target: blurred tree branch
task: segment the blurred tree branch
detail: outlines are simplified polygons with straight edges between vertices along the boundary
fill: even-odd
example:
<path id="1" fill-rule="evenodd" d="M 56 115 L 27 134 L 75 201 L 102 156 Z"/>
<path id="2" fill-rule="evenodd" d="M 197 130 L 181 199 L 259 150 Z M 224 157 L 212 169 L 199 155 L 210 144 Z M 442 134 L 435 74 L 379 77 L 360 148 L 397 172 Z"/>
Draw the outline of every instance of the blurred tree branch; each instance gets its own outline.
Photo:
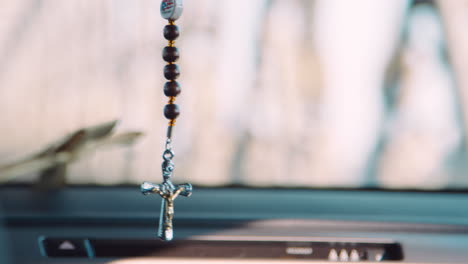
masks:
<path id="1" fill-rule="evenodd" d="M 30 173 L 39 172 L 40 176 L 37 186 L 43 189 L 50 189 L 62 187 L 66 185 L 66 176 L 67 166 L 73 162 L 89 155 L 97 150 L 118 145 L 128 146 L 133 144 L 144 133 L 138 132 L 128 132 L 114 135 L 113 132 L 118 121 L 112 121 L 94 126 L 80 129 L 59 140 L 44 150 L 31 156 L 13 163 L 0 166 L 0 183 L 7 182 L 26 174 Z"/>

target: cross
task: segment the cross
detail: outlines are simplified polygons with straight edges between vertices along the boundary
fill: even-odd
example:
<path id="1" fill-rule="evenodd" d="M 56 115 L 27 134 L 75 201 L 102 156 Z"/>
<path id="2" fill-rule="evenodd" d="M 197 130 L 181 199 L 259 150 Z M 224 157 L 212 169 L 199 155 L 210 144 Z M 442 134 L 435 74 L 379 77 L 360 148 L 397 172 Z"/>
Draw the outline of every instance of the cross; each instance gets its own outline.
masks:
<path id="1" fill-rule="evenodd" d="M 174 213 L 174 200 L 180 195 L 188 197 L 192 194 L 192 185 L 188 183 L 177 185 L 173 184 L 170 179 L 172 176 L 174 169 L 174 163 L 171 161 L 174 157 L 174 152 L 172 151 L 170 135 L 172 128 L 170 125 L 168 132 L 168 138 L 166 142 L 166 149 L 162 155 L 163 159 L 162 167 L 163 183 L 159 184 L 153 184 L 145 181 L 141 186 L 141 191 L 145 196 L 154 193 L 158 193 L 163 198 L 162 201 L 159 223 L 158 236 L 164 241 L 171 241 L 173 238 L 173 225 L 172 225 Z"/>
<path id="2" fill-rule="evenodd" d="M 173 226 L 172 224 L 174 212 L 174 200 L 180 195 L 187 197 L 192 194 L 192 185 L 188 183 L 178 185 L 174 185 L 170 180 L 165 178 L 162 184 L 158 184 L 156 185 L 148 182 L 144 182 L 141 186 L 141 191 L 144 195 L 148 195 L 153 193 L 157 193 L 163 198 L 161 208 L 159 223 L 158 236 L 164 241 L 171 241 L 173 238 Z"/>

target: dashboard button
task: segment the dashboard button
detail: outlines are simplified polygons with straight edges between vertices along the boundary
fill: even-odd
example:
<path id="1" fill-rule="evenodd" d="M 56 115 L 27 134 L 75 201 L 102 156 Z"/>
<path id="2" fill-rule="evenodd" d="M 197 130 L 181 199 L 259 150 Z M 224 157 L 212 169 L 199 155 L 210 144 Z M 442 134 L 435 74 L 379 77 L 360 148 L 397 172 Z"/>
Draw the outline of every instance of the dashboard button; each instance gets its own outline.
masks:
<path id="1" fill-rule="evenodd" d="M 339 254 L 339 260 L 343 262 L 345 262 L 349 261 L 349 257 L 348 252 L 344 249 L 342 249 Z"/>
<path id="2" fill-rule="evenodd" d="M 53 239 L 47 238 L 42 240 L 42 246 L 47 257 L 71 257 L 75 258 L 78 257 L 88 257 L 86 248 L 84 244 L 84 240 L 76 239 Z"/>
<path id="3" fill-rule="evenodd" d="M 350 254 L 350 261 L 357 262 L 355 261 L 360 261 L 361 259 L 359 254 L 357 250 L 355 249 L 353 249 Z"/>
<path id="4" fill-rule="evenodd" d="M 331 249 L 328 256 L 328 260 L 331 261 L 338 261 L 339 259 L 339 257 L 337 251 L 335 249 Z"/>

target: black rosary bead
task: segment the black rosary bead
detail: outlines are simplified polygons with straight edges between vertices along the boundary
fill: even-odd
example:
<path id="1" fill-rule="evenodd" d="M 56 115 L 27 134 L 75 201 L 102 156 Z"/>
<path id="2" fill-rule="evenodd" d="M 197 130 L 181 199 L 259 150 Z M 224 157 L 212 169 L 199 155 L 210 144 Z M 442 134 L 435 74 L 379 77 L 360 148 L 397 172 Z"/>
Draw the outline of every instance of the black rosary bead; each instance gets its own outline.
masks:
<path id="1" fill-rule="evenodd" d="M 169 97 L 174 97 L 178 96 L 181 92 L 181 88 L 179 83 L 175 81 L 169 81 L 171 82 L 166 82 L 164 86 L 164 94 Z"/>
<path id="2" fill-rule="evenodd" d="M 179 65 L 173 64 L 169 64 L 164 67 L 164 75 L 167 80 L 173 80 L 177 79 L 180 75 L 180 70 L 178 66 Z"/>
<path id="3" fill-rule="evenodd" d="M 177 118 L 178 117 L 180 113 L 180 109 L 179 109 L 178 105 L 174 104 L 167 104 L 164 108 L 164 116 L 168 119 L 172 120 Z"/>
<path id="4" fill-rule="evenodd" d="M 164 60 L 164 61 L 172 63 L 177 61 L 178 60 L 180 56 L 178 48 L 174 47 L 167 46 L 163 49 L 162 53 L 162 57 Z"/>
<path id="5" fill-rule="evenodd" d="M 163 32 L 164 38 L 170 41 L 172 41 L 176 40 L 179 36 L 180 34 L 178 26 L 174 25 L 166 25 L 164 28 Z"/>

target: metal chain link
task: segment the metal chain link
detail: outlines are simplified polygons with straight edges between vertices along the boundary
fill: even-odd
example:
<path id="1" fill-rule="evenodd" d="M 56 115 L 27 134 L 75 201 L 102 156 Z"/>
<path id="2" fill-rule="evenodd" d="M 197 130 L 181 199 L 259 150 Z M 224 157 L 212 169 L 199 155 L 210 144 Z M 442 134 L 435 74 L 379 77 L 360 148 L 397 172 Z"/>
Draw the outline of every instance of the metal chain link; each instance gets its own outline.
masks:
<path id="1" fill-rule="evenodd" d="M 165 146 L 165 150 L 163 153 L 162 158 L 163 156 L 162 171 L 163 177 L 165 181 L 170 179 L 174 170 L 175 166 L 172 160 L 173 159 L 175 155 L 172 149 L 172 143 L 171 139 L 167 138 Z"/>

